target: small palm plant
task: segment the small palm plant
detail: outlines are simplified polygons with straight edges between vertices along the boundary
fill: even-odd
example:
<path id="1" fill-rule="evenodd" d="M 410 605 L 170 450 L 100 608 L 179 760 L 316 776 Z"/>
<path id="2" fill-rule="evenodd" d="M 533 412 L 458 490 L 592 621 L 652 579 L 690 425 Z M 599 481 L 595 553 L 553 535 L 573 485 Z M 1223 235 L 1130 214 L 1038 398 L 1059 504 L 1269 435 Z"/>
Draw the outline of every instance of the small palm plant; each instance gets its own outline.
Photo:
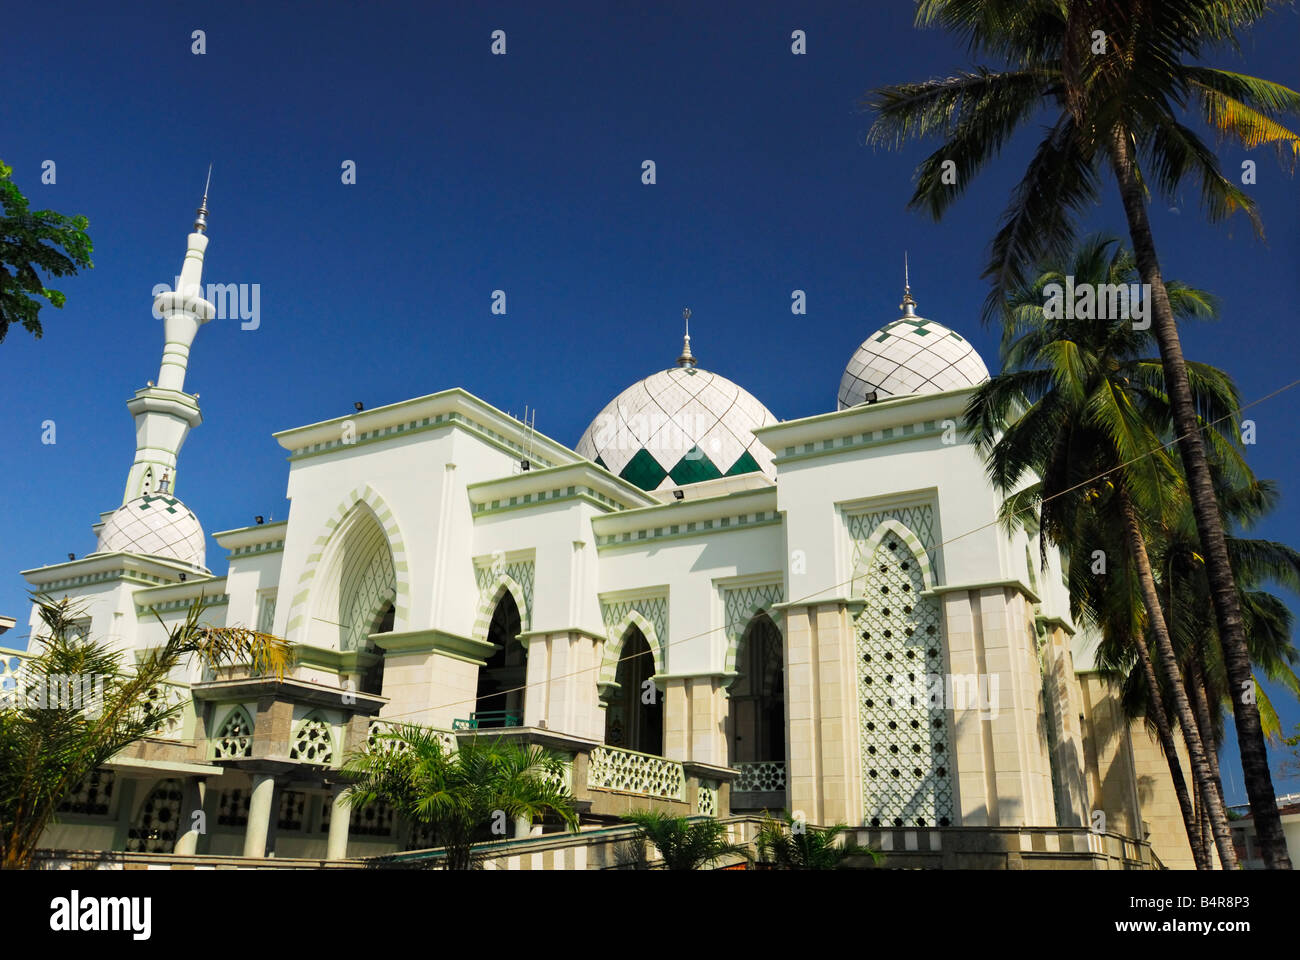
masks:
<path id="1" fill-rule="evenodd" d="M 57 601 L 47 596 L 33 596 L 46 634 L 35 638 L 41 652 L 25 663 L 19 687 L 0 698 L 0 869 L 28 868 L 41 836 L 61 804 L 87 776 L 126 747 L 154 732 L 181 709 L 183 704 L 165 705 L 150 693 L 193 654 L 211 667 L 250 660 L 255 671 L 282 676 L 291 659 L 290 646 L 281 639 L 240 627 L 214 627 L 202 624 L 203 599 L 195 601 L 183 622 L 170 629 L 167 642 L 146 652 L 131 670 L 124 669 L 123 653 L 105 642 L 84 636 L 78 625 L 82 612 L 67 597 Z M 59 688 L 72 677 L 88 678 L 94 695 L 85 702 L 49 704 L 38 692 Z"/>
<path id="2" fill-rule="evenodd" d="M 469 870 L 479 866 L 486 851 L 475 849 L 475 844 L 501 838 L 508 825 L 519 819 L 555 816 L 568 828 L 577 830 L 578 820 L 574 799 L 563 783 L 564 759 L 546 748 L 498 740 L 489 741 L 474 737 L 463 738 L 454 750 L 444 746 L 440 732 L 415 724 L 403 724 L 379 735 L 376 749 L 355 752 L 345 761 L 344 770 L 356 778 L 347 801 L 356 807 L 385 801 L 402 817 L 428 828 L 436 844 L 444 848 L 443 866 L 449 870 Z"/>
<path id="3" fill-rule="evenodd" d="M 774 869 L 789 870 L 826 870 L 843 868 L 848 858 L 868 855 L 876 865 L 882 860 L 880 853 L 858 845 L 850 834 L 842 844 L 839 839 L 850 829 L 842 823 L 823 828 L 813 827 L 787 813 L 780 819 L 766 818 L 756 838 L 760 863 L 770 864 Z"/>
<path id="4" fill-rule="evenodd" d="M 693 819 L 685 816 L 674 816 L 658 811 L 637 811 L 625 815 L 625 819 L 639 827 L 642 837 L 657 848 L 667 870 L 697 870 L 715 864 L 720 860 L 738 856 L 749 862 L 753 862 L 754 856 L 747 846 L 732 843 L 728 838 L 725 826 L 714 818 Z"/>

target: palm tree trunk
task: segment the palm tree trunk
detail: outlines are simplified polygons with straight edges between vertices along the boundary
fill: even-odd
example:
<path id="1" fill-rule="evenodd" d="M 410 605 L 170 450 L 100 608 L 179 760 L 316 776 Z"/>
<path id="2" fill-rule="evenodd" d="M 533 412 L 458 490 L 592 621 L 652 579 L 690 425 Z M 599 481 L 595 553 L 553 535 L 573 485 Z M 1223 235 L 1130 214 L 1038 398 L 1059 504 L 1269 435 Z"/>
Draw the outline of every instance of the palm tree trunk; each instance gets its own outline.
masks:
<path id="1" fill-rule="evenodd" d="M 1188 752 L 1193 781 L 1199 797 L 1209 816 L 1221 864 L 1224 869 L 1236 869 L 1236 861 L 1225 813 L 1213 786 L 1210 769 L 1196 723 L 1190 707 L 1182 676 L 1161 608 L 1145 544 L 1134 508 L 1125 485 L 1118 478 L 1115 484 L 1126 536 L 1137 569 L 1143 600 L 1156 641 L 1157 653 L 1173 699 L 1173 704 Z"/>
<path id="2" fill-rule="evenodd" d="M 1189 673 L 1187 684 L 1202 739 L 1211 768 L 1213 783 L 1221 805 L 1226 809 L 1219 763 L 1218 750 L 1204 679 L 1204 672 L 1199 656 L 1194 655 L 1189 661 Z"/>
<path id="3" fill-rule="evenodd" d="M 1243 774 L 1264 863 L 1270 869 L 1292 869 L 1268 764 L 1267 750 L 1254 697 L 1254 683 L 1234 576 L 1231 568 L 1220 514 L 1205 454 L 1178 334 L 1159 266 L 1145 204 L 1144 190 L 1137 177 L 1129 135 L 1121 124 L 1112 131 L 1111 152 L 1112 166 L 1118 182 L 1139 272 L 1149 292 L 1153 332 L 1158 342 L 1180 450 L 1205 565 L 1224 661 L 1233 694 L 1232 703 Z"/>

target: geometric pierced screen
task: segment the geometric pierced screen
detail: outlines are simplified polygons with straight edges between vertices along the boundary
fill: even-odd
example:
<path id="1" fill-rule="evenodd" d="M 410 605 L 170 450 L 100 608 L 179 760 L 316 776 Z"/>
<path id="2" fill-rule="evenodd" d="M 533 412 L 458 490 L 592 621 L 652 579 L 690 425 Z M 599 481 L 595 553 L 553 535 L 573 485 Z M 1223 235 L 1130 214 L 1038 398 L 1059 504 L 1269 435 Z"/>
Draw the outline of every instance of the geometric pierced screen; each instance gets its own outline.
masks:
<path id="1" fill-rule="evenodd" d="M 322 765 L 330 765 L 334 759 L 332 733 L 330 724 L 316 712 L 305 717 L 298 726 L 290 753 L 291 759 Z"/>
<path id="2" fill-rule="evenodd" d="M 918 560 L 901 537 L 887 531 L 870 559 L 864 582 L 864 609 L 856 620 L 860 732 L 865 823 L 872 826 L 951 826 L 953 817 L 951 741 L 942 697 L 932 706 L 928 695 L 933 681 L 943 682 L 945 671 L 938 602 L 920 595 L 924 585 Z"/>
<path id="3" fill-rule="evenodd" d="M 173 850 L 181 820 L 183 796 L 181 782 L 176 779 L 165 779 L 157 784 L 146 798 L 129 829 L 125 850 L 130 852 L 169 853 Z"/>

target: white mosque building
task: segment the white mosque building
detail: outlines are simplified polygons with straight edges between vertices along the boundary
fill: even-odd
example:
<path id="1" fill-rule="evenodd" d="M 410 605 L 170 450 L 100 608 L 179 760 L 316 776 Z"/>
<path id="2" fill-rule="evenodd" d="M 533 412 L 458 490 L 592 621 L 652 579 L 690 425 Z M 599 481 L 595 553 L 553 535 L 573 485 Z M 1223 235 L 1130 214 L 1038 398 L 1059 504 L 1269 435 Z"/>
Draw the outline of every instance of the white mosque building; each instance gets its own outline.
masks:
<path id="1" fill-rule="evenodd" d="M 159 377 L 128 400 L 138 443 L 120 506 L 99 518 L 95 553 L 22 572 L 31 589 L 80 603 L 88 632 L 134 652 L 154 647 L 200 597 L 209 623 L 248 625 L 291 641 L 296 664 L 281 680 L 245 667 L 182 670 L 157 694 L 185 705 L 177 721 L 115 758 L 83 785 L 45 835 L 44 847 L 151 854 L 346 859 L 417 848 L 421 838 L 381 805 L 351 810 L 338 769 L 347 752 L 370 748 L 384 723 L 417 722 L 446 732 L 446 743 L 484 731 L 543 744 L 564 754 L 585 828 L 617 823 L 622 812 L 647 807 L 718 818 L 787 808 L 816 824 L 849 823 L 900 861 L 968 849 L 972 865 L 1144 862 L 1191 863 L 1159 750 L 1140 724 L 1129 724 L 1073 625 L 1055 550 L 1042 569 L 1034 531 L 1009 534 L 996 520 L 1001 500 L 961 428 L 964 405 L 988 369 L 968 341 L 940 323 L 919 316 L 909 289 L 896 316 L 869 334 L 848 360 L 834 411 L 783 422 L 740 385 L 697 364 L 689 341 L 668 369 L 629 372 L 639 379 L 607 404 L 572 449 L 458 388 L 273 433 L 288 455 L 289 519 L 215 533 L 229 560 L 225 576 L 210 573 L 199 515 L 183 501 L 179 454 L 201 411 L 184 384 L 194 336 L 215 311 L 199 286 L 208 241 L 206 195 L 187 247 L 178 290 L 156 298 L 165 338 Z M 554 826 L 520 824 L 520 843 L 544 840 Z M 22 655 L 3 651 L 0 680 L 21 670 Z M 584 865 L 570 853 L 553 865 Z"/>

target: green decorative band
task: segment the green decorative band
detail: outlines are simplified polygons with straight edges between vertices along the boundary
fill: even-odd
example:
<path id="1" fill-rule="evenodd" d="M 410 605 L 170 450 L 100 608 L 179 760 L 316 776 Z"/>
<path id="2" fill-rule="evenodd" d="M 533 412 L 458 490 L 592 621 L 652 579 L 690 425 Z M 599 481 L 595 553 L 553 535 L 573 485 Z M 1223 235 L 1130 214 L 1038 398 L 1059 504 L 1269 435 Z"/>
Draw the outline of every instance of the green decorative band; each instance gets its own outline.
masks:
<path id="1" fill-rule="evenodd" d="M 1038 614 L 1035 619 L 1036 625 L 1039 629 L 1059 629 L 1071 636 L 1075 635 L 1076 629 L 1070 624 L 1060 617 L 1056 616 L 1049 616 Z"/>
<path id="2" fill-rule="evenodd" d="M 379 662 L 381 657 L 374 653 L 362 651 L 336 651 L 304 644 L 298 644 L 293 647 L 295 664 L 317 667 L 340 674 L 361 672 Z"/>
<path id="3" fill-rule="evenodd" d="M 783 522 L 778 511 L 772 510 L 686 523 L 667 525 L 597 537 L 597 550 L 628 545 L 635 545 L 649 541 L 698 536 L 779 524 Z"/>
<path id="4" fill-rule="evenodd" d="M 153 612 L 162 613 L 190 609 L 199 598 L 190 598 L 156 603 L 136 604 L 137 615 L 143 615 Z M 210 607 L 227 605 L 229 601 L 229 594 L 224 594 L 209 598 L 205 597 L 203 601 L 205 608 Z"/>
<path id="5" fill-rule="evenodd" d="M 235 548 L 230 554 L 231 557 L 255 555 L 258 554 L 264 554 L 283 551 L 285 541 L 281 539 L 274 541 L 270 541 L 265 543 L 248 545 Z"/>
<path id="6" fill-rule="evenodd" d="M 124 569 L 116 569 L 54 581 L 41 587 L 41 592 L 44 592 L 78 586 L 122 580 L 151 586 L 156 585 L 165 585 L 175 582 L 144 573 L 128 571 Z"/>
<path id="7" fill-rule="evenodd" d="M 571 485 L 566 487 L 494 500 L 484 504 L 473 504 L 472 513 L 477 516 L 530 506 L 580 499 L 592 502 L 606 512 L 620 510 L 619 504 L 597 491 L 584 485 Z"/>
<path id="8" fill-rule="evenodd" d="M 384 649 L 386 657 L 423 653 L 438 653 L 481 664 L 491 656 L 495 649 L 494 644 L 437 630 L 425 630 L 369 635 L 373 642 Z"/>
<path id="9" fill-rule="evenodd" d="M 326 453 L 346 447 L 351 448 L 388 439 L 393 436 L 437 429 L 451 425 L 456 425 L 483 438 L 517 456 L 525 457 L 543 467 L 549 467 L 557 465 L 512 440 L 456 412 L 450 412 L 360 433 L 351 442 L 345 443 L 341 438 L 294 449 L 289 456 L 291 461 Z"/>
<path id="10" fill-rule="evenodd" d="M 779 465 L 786 463 L 917 438 L 939 435 L 945 432 L 944 421 L 929 421 L 827 439 L 819 442 L 785 447 L 782 455 L 774 458 L 773 463 Z M 953 419 L 956 424 L 956 436 L 960 436 L 960 421 Z"/>

